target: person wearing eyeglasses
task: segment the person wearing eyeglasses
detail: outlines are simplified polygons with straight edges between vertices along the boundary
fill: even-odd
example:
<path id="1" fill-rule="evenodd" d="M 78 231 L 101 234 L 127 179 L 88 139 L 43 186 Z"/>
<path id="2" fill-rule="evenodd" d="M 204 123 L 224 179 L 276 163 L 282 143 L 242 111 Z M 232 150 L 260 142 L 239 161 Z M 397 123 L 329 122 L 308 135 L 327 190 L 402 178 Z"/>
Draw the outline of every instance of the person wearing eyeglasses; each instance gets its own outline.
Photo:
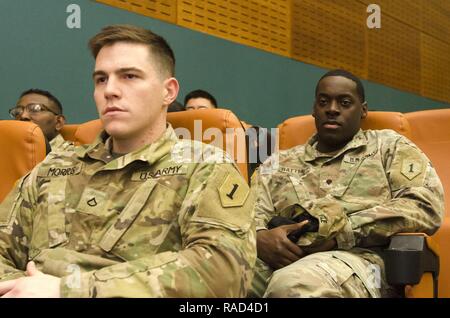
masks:
<path id="1" fill-rule="evenodd" d="M 15 106 L 10 109 L 9 112 L 11 118 L 23 121 L 30 121 L 38 125 L 41 129 L 50 145 L 52 150 L 59 149 L 66 146 L 68 142 L 61 136 L 60 131 L 63 127 L 65 123 L 62 106 L 59 100 L 49 92 L 41 89 L 29 89 L 23 92 L 22 92 Z"/>

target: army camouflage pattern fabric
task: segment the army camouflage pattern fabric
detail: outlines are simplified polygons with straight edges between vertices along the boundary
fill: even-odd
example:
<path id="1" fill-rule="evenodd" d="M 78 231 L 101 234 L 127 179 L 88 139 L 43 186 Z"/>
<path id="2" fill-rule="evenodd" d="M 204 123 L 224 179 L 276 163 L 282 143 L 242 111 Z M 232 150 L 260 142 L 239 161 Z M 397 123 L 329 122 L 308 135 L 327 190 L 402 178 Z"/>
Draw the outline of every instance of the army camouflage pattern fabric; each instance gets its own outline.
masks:
<path id="1" fill-rule="evenodd" d="M 391 130 L 360 130 L 346 146 L 334 154 L 322 154 L 316 150 L 317 135 L 313 136 L 306 144 L 282 151 L 266 161 L 252 179 L 253 189 L 256 193 L 255 213 L 257 230 L 267 229 L 267 224 L 272 217 L 276 215 L 292 218 L 306 212 L 319 220 L 319 232 L 307 233 L 298 240 L 297 244 L 305 250 L 329 239 L 336 239 L 338 251 L 321 252 L 322 256 L 312 254 L 290 265 L 275 272 L 272 277 L 281 283 L 271 282 L 265 296 L 270 296 L 274 289 L 281 290 L 285 287 L 292 286 L 291 291 L 277 292 L 278 297 L 330 295 L 328 291 L 320 292 L 320 283 L 314 292 L 300 287 L 304 282 L 294 285 L 292 276 L 284 275 L 296 266 L 303 271 L 303 277 L 327 276 L 324 269 L 310 261 L 311 257 L 321 258 L 320 265 L 334 270 L 334 285 L 339 289 L 346 280 L 353 275 L 358 276 L 372 297 L 383 296 L 383 290 L 372 289 L 366 281 L 371 278 L 370 263 L 379 266 L 382 286 L 384 271 L 382 259 L 377 255 L 376 250 L 387 245 L 391 235 L 401 232 L 424 232 L 431 235 L 440 227 L 444 211 L 443 187 L 429 159 L 408 139 Z M 253 285 L 255 295 L 262 296 L 273 271 L 262 261 L 258 259 L 256 276 Z M 355 295 L 341 289 L 341 296 L 351 297 Z M 309 266 L 313 266 L 318 270 L 312 273 Z"/>
<path id="2" fill-rule="evenodd" d="M 67 141 L 63 138 L 61 134 L 58 134 L 57 136 L 52 139 L 49 143 L 52 151 L 61 151 L 66 150 L 66 151 L 74 147 L 74 146 L 73 142 Z"/>
<path id="3" fill-rule="evenodd" d="M 245 297 L 251 282 L 256 253 L 254 217 L 252 211 L 254 200 L 247 184 L 230 158 L 219 149 L 198 142 L 178 140 L 170 125 L 163 136 L 152 144 L 115 159 L 110 154 L 110 140 L 103 132 L 92 145 L 78 147 L 73 151 L 53 152 L 28 175 L 23 178 L 0 206 L 0 280 L 8 280 L 23 276 L 27 262 L 33 260 L 41 271 L 61 278 L 61 297 Z M 201 162 L 190 160 L 188 154 L 204 156 Z"/>

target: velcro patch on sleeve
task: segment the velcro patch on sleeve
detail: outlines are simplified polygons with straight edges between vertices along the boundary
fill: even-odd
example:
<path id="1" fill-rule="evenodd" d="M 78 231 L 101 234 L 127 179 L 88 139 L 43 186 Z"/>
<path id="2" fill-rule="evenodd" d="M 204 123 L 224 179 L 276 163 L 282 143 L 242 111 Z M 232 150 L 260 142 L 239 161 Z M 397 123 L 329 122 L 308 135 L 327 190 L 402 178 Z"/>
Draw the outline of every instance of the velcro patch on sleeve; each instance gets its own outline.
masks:
<path id="1" fill-rule="evenodd" d="M 254 217 L 253 212 L 254 198 L 253 194 L 248 185 L 233 165 L 229 164 L 220 164 L 215 166 L 208 178 L 206 184 L 196 186 L 199 192 L 197 197 L 198 203 L 194 206 L 196 209 L 191 219 L 192 222 L 205 224 L 208 226 L 221 226 L 236 232 L 244 233 L 248 231 L 253 223 Z"/>
<path id="2" fill-rule="evenodd" d="M 392 165 L 389 167 L 391 183 L 391 190 L 395 191 L 402 188 L 409 187 L 419 187 L 424 185 L 427 173 L 427 168 L 429 165 L 428 159 L 423 154 L 420 150 L 408 143 L 400 142 L 396 144 L 396 149 L 394 153 L 394 158 L 392 161 Z"/>
<path id="3" fill-rule="evenodd" d="M 243 179 L 234 174 L 228 174 L 221 184 L 218 188 L 219 195 L 222 207 L 236 207 L 243 206 L 249 194 L 249 186 L 245 183 Z"/>
<path id="4" fill-rule="evenodd" d="M 407 178 L 408 180 L 412 180 L 423 172 L 425 167 L 424 166 L 423 162 L 419 159 L 411 158 L 405 158 L 402 163 L 401 174 Z"/>

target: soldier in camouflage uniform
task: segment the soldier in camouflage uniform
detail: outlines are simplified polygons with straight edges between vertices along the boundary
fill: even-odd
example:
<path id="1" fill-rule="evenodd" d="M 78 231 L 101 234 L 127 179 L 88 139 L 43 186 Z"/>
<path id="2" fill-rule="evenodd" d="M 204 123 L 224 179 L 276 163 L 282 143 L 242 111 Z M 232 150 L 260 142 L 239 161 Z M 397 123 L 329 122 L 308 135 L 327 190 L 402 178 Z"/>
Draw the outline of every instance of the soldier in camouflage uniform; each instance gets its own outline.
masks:
<path id="1" fill-rule="evenodd" d="M 96 61 L 94 75 L 95 89 L 94 96 L 100 117 L 105 129 L 93 144 L 78 147 L 73 151 L 53 152 L 28 175 L 21 179 L 0 207 L 0 295 L 8 297 L 242 297 L 246 295 L 252 279 L 252 271 L 256 257 L 256 235 L 252 210 L 254 201 L 248 187 L 232 160 L 219 149 L 196 142 L 179 140 L 166 120 L 167 106 L 175 100 L 179 89 L 177 80 L 173 77 L 175 59 L 166 41 L 150 31 L 131 26 L 110 26 L 105 28 L 89 42 Z"/>
<path id="2" fill-rule="evenodd" d="M 424 232 L 431 235 L 439 228 L 443 217 L 443 189 L 440 181 L 428 158 L 411 141 L 391 130 L 360 130 L 360 121 L 368 115 L 362 83 L 351 73 L 341 70 L 335 70 L 323 75 L 316 88 L 316 99 L 313 112 L 318 133 L 305 144 L 281 152 L 265 162 L 253 179 L 256 194 L 255 213 L 256 218 L 258 258 L 251 296 L 278 297 L 382 297 L 396 295 L 396 291 L 385 283 L 383 262 L 377 251 L 386 246 L 391 235 L 401 232 Z M 307 220 L 301 222 L 268 229 L 268 223 L 275 215 L 293 219 L 299 216 L 305 216 Z M 316 220 L 318 227 L 303 234 L 294 245 L 287 236 Z"/>

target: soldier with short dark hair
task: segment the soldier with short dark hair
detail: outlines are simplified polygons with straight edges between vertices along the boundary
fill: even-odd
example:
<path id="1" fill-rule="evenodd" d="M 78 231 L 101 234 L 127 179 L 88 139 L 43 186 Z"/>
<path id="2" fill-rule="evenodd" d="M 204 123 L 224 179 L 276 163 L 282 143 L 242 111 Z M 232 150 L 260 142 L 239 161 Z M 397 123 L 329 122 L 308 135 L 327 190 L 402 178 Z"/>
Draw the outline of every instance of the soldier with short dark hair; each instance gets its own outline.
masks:
<path id="1" fill-rule="evenodd" d="M 185 96 L 184 103 L 185 110 L 189 110 L 210 109 L 215 109 L 218 107 L 215 97 L 205 90 L 198 89 L 192 91 Z"/>
<path id="2" fill-rule="evenodd" d="M 0 206 L 0 294 L 4 297 L 244 297 L 250 285 L 256 254 L 255 229 L 251 211 L 254 201 L 248 186 L 230 157 L 220 150 L 194 141 L 179 140 L 166 118 L 167 107 L 176 99 L 179 89 L 178 82 L 174 76 L 175 58 L 171 48 L 163 38 L 146 29 L 124 25 L 107 26 L 89 42 L 95 59 L 94 82 L 94 97 L 104 130 L 92 144 L 77 147 L 74 152 L 53 152 L 40 164 L 21 180 Z M 192 160 L 193 156 L 204 160 Z"/>
<path id="3" fill-rule="evenodd" d="M 32 89 L 28 89 L 21 93 L 16 105 L 9 110 L 10 118 L 23 121 L 31 121 L 39 126 L 41 129 L 52 150 L 64 149 L 72 146 L 70 142 L 64 140 L 60 133 L 66 121 L 61 103 L 55 96 L 48 91 L 34 88 Z"/>
<path id="4" fill-rule="evenodd" d="M 391 130 L 360 130 L 361 122 L 367 115 L 367 105 L 362 84 L 359 79 L 350 73 L 342 70 L 334 70 L 325 74 L 318 82 L 313 110 L 317 133 L 305 144 L 280 152 L 265 162 L 254 177 L 256 197 L 255 211 L 257 226 L 257 244 L 258 258 L 251 296 L 278 297 L 379 297 L 396 295 L 396 290 L 387 285 L 384 275 L 384 263 L 378 252 L 385 247 L 392 235 L 401 232 L 424 232 L 431 235 L 438 229 L 442 221 L 444 209 L 442 184 L 428 158 L 411 141 Z"/>

